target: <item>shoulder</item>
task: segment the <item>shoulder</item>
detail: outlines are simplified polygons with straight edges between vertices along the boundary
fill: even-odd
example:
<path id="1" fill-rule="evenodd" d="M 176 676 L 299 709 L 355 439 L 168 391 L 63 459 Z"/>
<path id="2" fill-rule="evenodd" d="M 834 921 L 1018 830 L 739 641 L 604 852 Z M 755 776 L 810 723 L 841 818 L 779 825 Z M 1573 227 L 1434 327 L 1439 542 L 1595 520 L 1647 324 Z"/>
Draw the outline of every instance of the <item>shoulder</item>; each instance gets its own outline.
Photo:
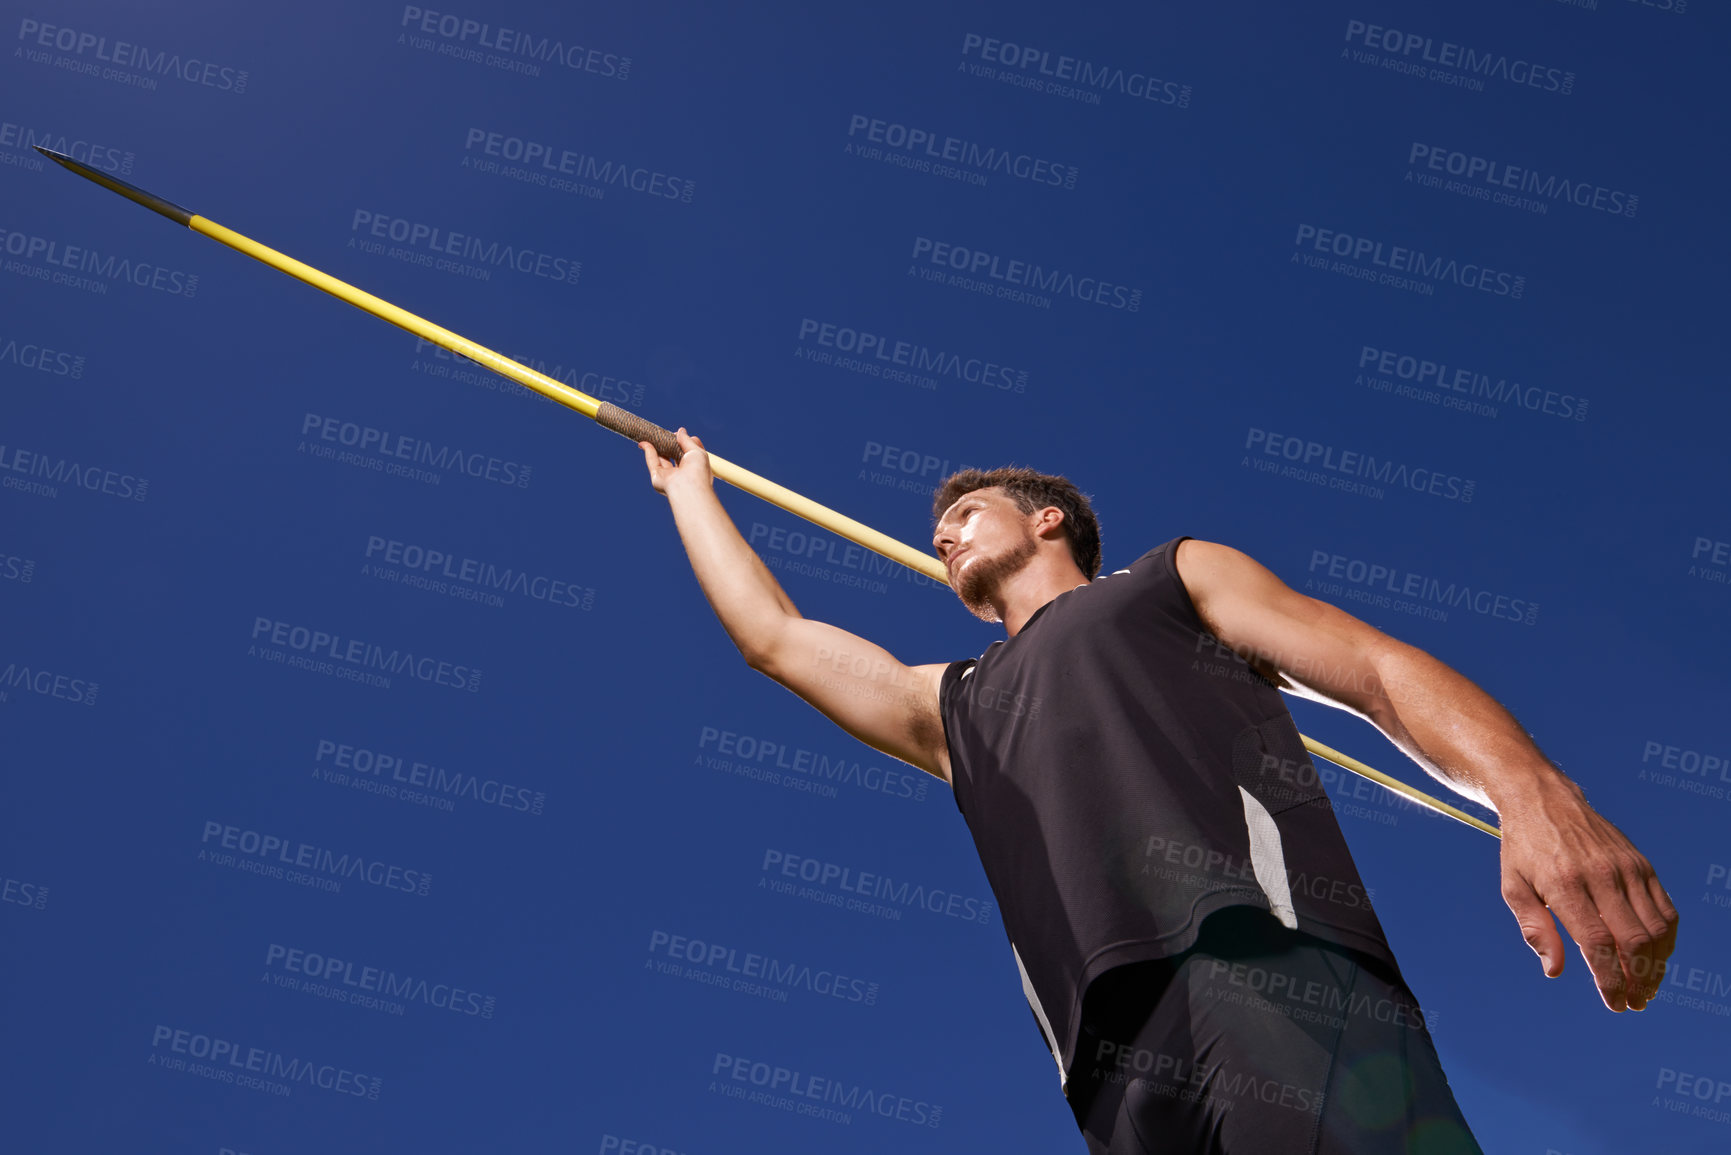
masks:
<path id="1" fill-rule="evenodd" d="M 1265 627 L 1271 616 L 1306 621 L 1311 615 L 1312 600 L 1288 587 L 1282 579 L 1247 553 L 1222 543 L 1191 539 L 1184 542 L 1173 558 L 1180 580 L 1205 627 L 1217 637 L 1230 642 L 1234 636 L 1242 637 Z"/>
<path id="2" fill-rule="evenodd" d="M 1200 599 L 1212 591 L 1235 587 L 1256 576 L 1264 568 L 1246 553 L 1223 543 L 1186 537 L 1176 539 L 1161 548 L 1170 547 L 1170 563 L 1175 573 L 1194 597 Z"/>

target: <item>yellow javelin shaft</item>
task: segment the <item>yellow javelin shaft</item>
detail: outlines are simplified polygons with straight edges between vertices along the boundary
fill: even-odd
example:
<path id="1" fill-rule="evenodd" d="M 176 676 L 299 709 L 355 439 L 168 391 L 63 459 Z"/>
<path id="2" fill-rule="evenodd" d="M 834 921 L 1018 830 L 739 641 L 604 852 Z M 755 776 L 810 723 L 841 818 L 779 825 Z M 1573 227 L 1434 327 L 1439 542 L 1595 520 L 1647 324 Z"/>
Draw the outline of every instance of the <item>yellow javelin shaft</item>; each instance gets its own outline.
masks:
<path id="1" fill-rule="evenodd" d="M 615 408 L 563 383 L 202 216 L 193 213 L 187 223 L 190 228 L 493 371 L 628 436 L 658 444 L 659 451 L 677 461 L 677 444 L 666 431 L 640 419 L 619 430 L 619 410 L 611 422 L 602 420 Z M 710 452 L 710 464 L 715 477 L 947 585 L 947 571 L 935 558 Z"/>
<path id="2" fill-rule="evenodd" d="M 78 174 L 187 227 L 418 336 L 477 363 L 634 440 L 648 440 L 667 458 L 677 461 L 681 454 L 674 434 L 631 413 L 597 399 L 395 305 L 154 194 L 95 169 L 68 156 L 37 146 L 37 151 Z M 947 584 L 947 570 L 935 559 L 860 522 L 828 508 L 711 452 L 709 457 L 713 475 L 768 502 L 902 564 L 938 582 Z"/>
<path id="3" fill-rule="evenodd" d="M 410 312 L 169 201 L 55 151 L 35 146 L 40 153 L 79 175 L 187 227 L 535 391 L 623 435 L 652 443 L 668 459 L 679 460 L 677 441 L 667 430 L 582 392 Z M 947 570 L 931 556 L 709 452 L 714 476 L 947 586 Z M 1496 828 L 1301 734 L 1307 749 L 1424 805 L 1500 837 Z"/>
<path id="4" fill-rule="evenodd" d="M 1305 735 L 1300 734 L 1305 746 L 1314 754 L 1356 773 L 1439 813 L 1449 816 L 1499 838 L 1501 834 L 1499 829 L 1462 810 L 1458 809 Z"/>

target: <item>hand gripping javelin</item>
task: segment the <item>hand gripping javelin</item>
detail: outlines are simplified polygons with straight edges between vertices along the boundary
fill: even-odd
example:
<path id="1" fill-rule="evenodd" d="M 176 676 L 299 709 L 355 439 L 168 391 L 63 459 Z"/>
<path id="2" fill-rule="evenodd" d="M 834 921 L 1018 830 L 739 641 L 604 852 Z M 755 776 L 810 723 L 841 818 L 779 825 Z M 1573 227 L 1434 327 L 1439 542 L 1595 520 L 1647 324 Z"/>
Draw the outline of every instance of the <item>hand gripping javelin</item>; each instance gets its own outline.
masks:
<path id="1" fill-rule="evenodd" d="M 677 463 L 683 454 L 673 433 L 637 415 L 589 395 L 165 199 L 99 171 L 67 155 L 35 145 L 37 151 L 71 171 L 153 211 L 543 395 L 634 441 L 648 441 L 666 459 Z M 713 474 L 719 479 L 947 586 L 947 571 L 937 559 L 710 452 L 709 461 Z M 1500 838 L 1498 828 L 1302 734 L 1304 746 L 1314 754 L 1377 783 L 1425 807 L 1454 818 Z"/>

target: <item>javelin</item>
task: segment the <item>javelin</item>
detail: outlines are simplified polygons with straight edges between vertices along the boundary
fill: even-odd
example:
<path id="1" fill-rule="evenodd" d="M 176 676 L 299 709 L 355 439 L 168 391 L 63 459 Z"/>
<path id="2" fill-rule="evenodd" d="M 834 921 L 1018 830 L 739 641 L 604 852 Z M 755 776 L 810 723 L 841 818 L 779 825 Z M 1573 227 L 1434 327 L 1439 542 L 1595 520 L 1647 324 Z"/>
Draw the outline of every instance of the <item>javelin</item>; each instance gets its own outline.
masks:
<path id="1" fill-rule="evenodd" d="M 635 441 L 648 441 L 666 459 L 678 463 L 682 452 L 673 433 L 632 413 L 591 396 L 167 200 L 101 172 L 62 153 L 34 145 L 38 152 L 73 172 L 155 212 L 514 381 Z M 711 453 L 708 458 L 714 475 L 730 484 L 947 586 L 947 570 L 933 557 Z M 1500 830 L 1482 820 L 1301 734 L 1305 746 L 1314 754 L 1373 781 L 1425 807 L 1454 818 L 1500 838 Z"/>

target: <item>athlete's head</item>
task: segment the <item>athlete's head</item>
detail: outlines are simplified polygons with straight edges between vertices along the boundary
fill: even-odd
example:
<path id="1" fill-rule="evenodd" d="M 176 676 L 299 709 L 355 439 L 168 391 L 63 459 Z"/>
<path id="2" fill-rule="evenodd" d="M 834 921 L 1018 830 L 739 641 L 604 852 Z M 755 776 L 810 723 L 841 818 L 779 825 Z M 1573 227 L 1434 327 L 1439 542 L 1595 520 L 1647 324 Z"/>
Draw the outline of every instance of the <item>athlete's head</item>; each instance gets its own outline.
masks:
<path id="1" fill-rule="evenodd" d="M 1011 466 L 990 470 L 965 469 L 942 480 L 934 495 L 934 550 L 950 571 L 951 584 L 966 607 L 985 622 L 1000 621 L 992 601 L 1002 582 L 1021 571 L 1044 549 L 1064 548 L 1084 577 L 1091 580 L 1099 573 L 1101 558 L 1099 527 L 1087 498 L 1065 477 L 1039 473 L 1026 467 Z"/>

